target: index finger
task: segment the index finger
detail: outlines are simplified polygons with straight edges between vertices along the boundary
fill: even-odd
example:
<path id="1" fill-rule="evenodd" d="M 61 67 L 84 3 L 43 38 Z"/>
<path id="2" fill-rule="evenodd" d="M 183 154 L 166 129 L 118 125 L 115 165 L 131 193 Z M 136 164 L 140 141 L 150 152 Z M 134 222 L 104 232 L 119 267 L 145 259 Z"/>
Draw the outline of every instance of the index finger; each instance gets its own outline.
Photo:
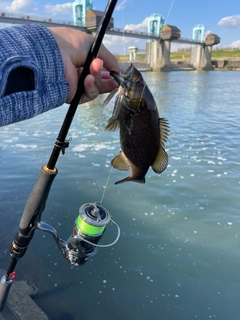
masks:
<path id="1" fill-rule="evenodd" d="M 121 70 L 120 66 L 115 56 L 102 44 L 99 50 L 98 57 L 99 58 L 103 61 L 103 65 L 105 69 L 109 71 L 113 71 L 120 72 Z"/>

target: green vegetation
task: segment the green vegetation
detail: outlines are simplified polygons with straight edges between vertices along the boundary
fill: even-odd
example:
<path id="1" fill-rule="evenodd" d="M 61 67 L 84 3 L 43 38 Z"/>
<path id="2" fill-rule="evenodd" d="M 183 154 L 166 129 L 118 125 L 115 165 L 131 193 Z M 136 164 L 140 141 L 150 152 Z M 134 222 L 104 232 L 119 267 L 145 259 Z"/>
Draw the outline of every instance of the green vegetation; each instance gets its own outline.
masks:
<path id="1" fill-rule="evenodd" d="M 190 56 L 190 51 L 182 51 L 184 52 L 178 51 L 180 52 L 171 52 L 170 55 L 170 59 L 173 60 L 189 60 Z"/>
<path id="2" fill-rule="evenodd" d="M 225 60 L 232 59 L 239 59 L 240 61 L 240 49 L 218 49 L 212 51 L 212 60 L 217 59 L 227 59 Z M 173 60 L 189 60 L 190 54 L 190 53 L 189 49 L 183 49 L 183 50 L 176 52 L 171 52 L 170 59 Z M 119 55 L 115 54 L 119 62 L 129 61 L 129 55 Z M 144 54 L 137 54 L 137 62 L 146 62 L 146 55 Z"/>
<path id="3" fill-rule="evenodd" d="M 227 59 L 225 60 L 232 59 L 239 59 L 240 61 L 240 49 L 218 49 L 212 51 L 212 60 L 217 59 Z M 170 58 L 173 60 L 189 60 L 190 55 L 190 51 L 188 51 L 184 50 L 184 51 L 175 52 L 171 52 L 171 54 Z"/>
<path id="4" fill-rule="evenodd" d="M 116 58 L 117 58 L 119 62 L 125 62 L 129 60 L 129 54 L 127 55 L 122 55 L 114 54 Z M 146 54 L 137 54 L 137 62 L 145 62 L 146 56 Z"/>
<path id="5" fill-rule="evenodd" d="M 232 50 L 213 50 L 212 53 L 212 59 L 240 59 L 240 49 L 236 49 Z"/>

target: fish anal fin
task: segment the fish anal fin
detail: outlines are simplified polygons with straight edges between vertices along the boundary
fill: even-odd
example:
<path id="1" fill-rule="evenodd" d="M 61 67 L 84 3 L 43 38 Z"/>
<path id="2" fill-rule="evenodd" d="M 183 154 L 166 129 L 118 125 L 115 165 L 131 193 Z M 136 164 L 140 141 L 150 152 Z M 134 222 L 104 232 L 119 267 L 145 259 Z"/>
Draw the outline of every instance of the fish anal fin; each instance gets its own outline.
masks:
<path id="1" fill-rule="evenodd" d="M 164 148 L 164 145 L 167 140 L 169 131 L 169 127 L 168 122 L 167 120 L 163 118 L 159 118 L 159 134 L 160 132 L 159 148 L 156 157 L 152 165 L 152 169 L 155 170 L 153 171 L 159 174 L 165 170 L 168 164 L 168 156 Z"/>
<path id="2" fill-rule="evenodd" d="M 157 155 L 152 165 L 152 169 L 155 170 L 153 171 L 159 174 L 165 170 L 168 164 L 168 156 L 164 148 L 161 146 L 158 151 Z"/>
<path id="3" fill-rule="evenodd" d="M 122 151 L 118 152 L 120 153 L 111 161 L 112 168 L 113 166 L 116 169 L 123 171 L 125 171 L 129 169 L 129 165 L 126 157 Z"/>
<path id="4" fill-rule="evenodd" d="M 118 119 L 116 119 L 110 118 L 108 121 L 108 123 L 105 128 L 106 131 L 114 131 L 118 129 L 119 127 L 119 123 Z"/>

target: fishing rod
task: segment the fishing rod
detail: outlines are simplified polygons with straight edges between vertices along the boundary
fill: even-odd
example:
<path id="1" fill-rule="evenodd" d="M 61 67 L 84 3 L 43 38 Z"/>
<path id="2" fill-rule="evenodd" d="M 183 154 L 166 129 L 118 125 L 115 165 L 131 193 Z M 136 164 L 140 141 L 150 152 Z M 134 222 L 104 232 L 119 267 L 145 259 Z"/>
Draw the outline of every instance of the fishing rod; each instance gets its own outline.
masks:
<path id="1" fill-rule="evenodd" d="M 66 138 L 81 97 L 84 91 L 84 81 L 89 72 L 91 62 L 96 57 L 116 5 L 117 0 L 109 0 L 100 23 L 99 24 L 92 44 L 87 56 L 86 61 L 78 82 L 78 87 L 75 95 L 70 105 L 53 148 L 52 152 L 47 165 L 42 166 L 39 177 L 30 194 L 21 218 L 18 231 L 13 241 L 10 251 L 11 260 L 6 273 L 1 279 L 0 284 L 0 312 L 4 309 L 11 286 L 16 275 L 14 271 L 18 261 L 25 254 L 34 235 L 35 229 L 50 233 L 53 237 L 57 244 L 59 249 L 67 261 L 74 266 L 82 266 L 88 259 L 96 254 L 99 247 L 108 247 L 113 245 L 118 241 L 120 234 L 120 230 L 117 224 L 110 218 L 110 214 L 103 206 L 96 202 L 82 205 L 79 210 L 79 214 L 75 221 L 72 234 L 66 241 L 59 238 L 56 230 L 50 225 L 41 221 L 41 215 L 45 208 L 46 202 L 53 182 L 58 172 L 55 166 L 61 151 L 64 153 L 65 149 L 69 146 L 69 142 Z M 106 225 L 111 221 L 117 229 L 117 237 L 112 243 L 105 245 L 97 244 L 106 230 Z"/>

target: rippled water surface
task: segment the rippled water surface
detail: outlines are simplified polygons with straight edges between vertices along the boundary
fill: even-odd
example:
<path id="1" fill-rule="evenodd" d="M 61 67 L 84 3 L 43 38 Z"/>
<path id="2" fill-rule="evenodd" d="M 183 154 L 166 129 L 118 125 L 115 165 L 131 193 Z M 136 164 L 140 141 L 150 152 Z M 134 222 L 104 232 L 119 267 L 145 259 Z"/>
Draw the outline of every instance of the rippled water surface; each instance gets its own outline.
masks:
<path id="1" fill-rule="evenodd" d="M 121 228 L 121 238 L 113 248 L 102 249 L 81 268 L 73 268 L 63 258 L 50 235 L 37 231 L 25 256 L 19 261 L 16 269 L 19 280 L 30 280 L 40 289 L 35 300 L 51 319 L 66 320 L 84 319 L 93 320 L 152 319 L 173 320 L 208 319 L 239 320 L 239 294 L 240 253 L 239 242 L 240 223 L 239 200 L 240 174 L 239 143 L 240 127 L 240 76 L 238 72 L 194 72 L 144 73 L 145 77 L 159 107 L 160 116 L 168 119 L 171 131 L 166 147 L 169 157 L 169 167 L 159 176 L 150 169 L 146 177 L 146 184 L 127 183 L 115 186 L 114 182 L 126 177 L 127 173 L 112 169 L 103 204 Z M 108 108 L 102 109 L 104 97 L 99 97 L 95 102 L 79 107 L 69 133 L 72 141 L 64 156 L 60 156 L 57 165 L 59 172 L 53 184 L 42 219 L 56 228 L 61 238 L 67 239 L 72 231 L 72 227 L 80 206 L 85 203 L 100 201 L 110 170 L 110 161 L 119 152 L 119 133 L 103 131 L 113 107 L 113 102 Z M 67 109 L 63 106 L 30 120 L 0 128 L 0 165 L 1 169 L 0 190 L 0 240 L 0 268 L 7 268 L 9 261 L 9 249 L 16 232 L 26 201 L 39 173 L 40 167 L 47 162 Z M 117 233 L 114 227 L 109 225 L 101 243 L 112 242 Z"/>

